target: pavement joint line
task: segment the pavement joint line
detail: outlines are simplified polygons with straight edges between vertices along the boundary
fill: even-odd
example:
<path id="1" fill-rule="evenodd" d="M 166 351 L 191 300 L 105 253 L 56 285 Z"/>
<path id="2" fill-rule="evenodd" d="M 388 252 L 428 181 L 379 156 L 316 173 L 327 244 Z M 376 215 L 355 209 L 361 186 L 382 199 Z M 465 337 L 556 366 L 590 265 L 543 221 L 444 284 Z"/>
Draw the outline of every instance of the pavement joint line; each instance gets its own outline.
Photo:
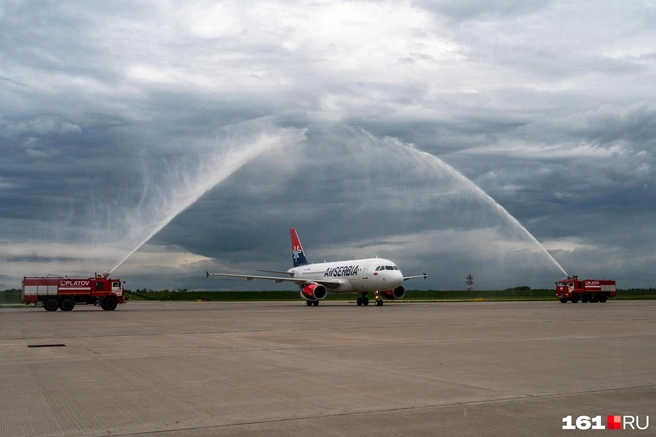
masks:
<path id="1" fill-rule="evenodd" d="M 142 336 L 146 337 L 153 336 L 169 336 L 173 335 L 177 336 L 192 335 L 219 334 L 236 334 L 269 333 L 272 331 L 265 329 L 258 330 L 222 331 L 207 331 L 183 333 L 178 332 L 164 333 L 145 333 L 123 334 L 107 334 L 101 335 L 93 334 L 62 337 L 71 339 L 82 338 L 112 338 Z M 389 325 L 384 328 L 414 328 L 421 327 L 425 328 L 430 327 L 442 328 L 447 327 L 476 326 L 486 326 L 515 325 L 519 322 L 495 322 L 493 323 L 464 323 L 442 324 L 402 325 Z M 332 328 L 329 330 L 322 328 L 304 329 L 304 331 L 316 331 L 320 332 L 325 331 L 331 332 L 336 331 L 342 331 L 374 329 L 381 328 L 378 326 L 365 325 L 367 326 L 353 326 Z M 54 338 L 49 336 L 37 337 L 3 337 L 2 340 L 37 340 Z M 653 319 L 645 317 L 646 318 L 638 318 L 614 320 L 612 322 L 623 322 L 650 321 Z M 580 324 L 585 322 L 577 321 L 570 321 L 560 320 L 560 321 L 551 322 L 559 325 L 568 324 Z M 298 328 L 289 328 L 287 329 L 278 329 L 274 332 L 284 333 L 289 332 L 298 332 Z M 521 324 L 544 324 L 540 322 L 527 322 Z M 628 337 L 628 334 L 623 335 Z"/>
<path id="2" fill-rule="evenodd" d="M 391 413 L 395 412 L 416 410 L 478 405 L 540 399 L 613 392 L 651 389 L 656 388 L 656 384 L 652 385 L 634 386 L 621 387 L 608 389 L 591 390 L 563 393 L 556 393 L 541 395 L 533 395 L 529 394 L 508 398 L 493 399 L 465 402 L 458 402 L 445 404 L 425 405 L 384 409 L 373 410 L 369 411 L 351 412 L 290 418 L 286 418 L 271 420 L 256 421 L 183 428 L 175 428 L 164 430 L 151 431 L 120 434 L 111 434 L 116 437 L 124 437 L 144 435 L 150 435 L 188 431 L 236 427 L 254 425 L 281 423 L 306 420 L 365 415 L 380 413 Z"/>
<path id="3" fill-rule="evenodd" d="M 234 353 L 244 353 L 261 351 L 276 352 L 289 352 L 311 350 L 340 350 L 370 348 L 385 347 L 385 344 L 373 343 L 335 346 L 275 347 L 257 347 L 233 349 L 188 351 L 188 355 L 199 356 Z M 512 338 L 471 339 L 466 341 L 444 340 L 398 344 L 397 347 L 418 347 L 439 344 L 447 344 L 478 343 L 537 341 L 552 341 L 562 339 L 563 337 L 558 338 L 529 337 L 520 339 Z M 571 336 L 565 337 L 571 339 L 583 339 L 587 340 L 597 338 L 602 338 L 607 341 L 610 338 L 635 337 L 635 334 L 619 334 L 615 335 L 601 334 L 597 336 Z M 70 357 L 64 361 L 70 362 L 79 361 L 89 361 L 121 359 L 121 356 L 113 356 L 109 357 Z M 27 360 L 13 361 L 0 361 L 0 364 L 33 363 L 40 361 Z M 30 348 L 49 347 L 57 347 L 66 346 L 66 344 L 49 344 L 47 345 L 26 345 Z M 176 356 L 164 353 L 156 356 L 161 357 Z M 88 337 L 65 337 L 66 339 L 71 340 Z M 651 336 L 656 335 L 656 333 L 643 333 L 639 335 Z M 190 332 L 190 334 L 161 334 L 164 335 L 197 335 Z M 87 348 L 86 349 L 97 355 L 97 353 Z M 77 345 L 70 345 L 74 347 Z"/>
<path id="4" fill-rule="evenodd" d="M 355 345 L 333 346 L 293 347 L 285 348 L 277 347 L 273 348 L 259 347 L 237 349 L 205 350 L 187 351 L 188 356 L 200 356 L 235 353 L 244 353 L 261 351 L 276 352 L 289 352 L 309 350 L 337 350 L 356 349 L 385 347 L 384 344 L 372 343 L 374 344 L 361 344 Z M 63 361 L 69 362 L 88 361 L 119 360 L 125 358 L 122 356 L 111 356 L 107 357 L 69 357 Z M 491 342 L 520 341 L 543 341 L 556 340 L 558 339 L 540 338 L 527 338 L 523 339 L 484 339 L 467 341 L 466 343 Z M 433 345 L 438 344 L 461 344 L 465 342 L 457 342 L 450 340 L 419 343 L 407 343 L 396 345 L 400 347 L 416 347 Z M 614 336 L 602 335 L 595 337 L 590 337 L 574 336 L 568 338 L 579 339 L 585 339 L 602 338 L 606 340 L 609 338 L 632 337 L 636 336 L 627 334 Z M 41 359 L 37 360 L 27 359 L 28 360 L 10 361 L 0 360 L 0 364 L 15 364 L 19 363 L 28 364 L 41 362 Z M 160 357 L 172 357 L 177 355 L 173 354 L 163 353 L 155 356 Z M 656 333 L 644 333 L 643 335 L 656 335 Z M 85 348 L 96 355 L 98 355 L 98 353 Z M 72 348 L 77 345 L 71 345 Z"/>

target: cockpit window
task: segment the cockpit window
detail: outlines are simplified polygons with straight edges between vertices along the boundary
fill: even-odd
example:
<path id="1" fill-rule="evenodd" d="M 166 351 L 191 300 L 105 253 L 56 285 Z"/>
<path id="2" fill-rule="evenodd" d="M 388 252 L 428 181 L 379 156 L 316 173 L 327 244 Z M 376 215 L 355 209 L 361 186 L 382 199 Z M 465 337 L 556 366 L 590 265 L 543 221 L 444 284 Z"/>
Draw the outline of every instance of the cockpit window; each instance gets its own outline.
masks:
<path id="1" fill-rule="evenodd" d="M 396 266 L 393 266 L 394 271 L 395 270 L 399 270 L 400 269 Z"/>
<path id="2" fill-rule="evenodd" d="M 379 271 L 380 270 L 380 266 L 377 266 L 375 270 L 375 271 Z"/>
<path id="3" fill-rule="evenodd" d="M 392 266 L 385 266 L 385 269 L 388 270 L 394 270 Z"/>

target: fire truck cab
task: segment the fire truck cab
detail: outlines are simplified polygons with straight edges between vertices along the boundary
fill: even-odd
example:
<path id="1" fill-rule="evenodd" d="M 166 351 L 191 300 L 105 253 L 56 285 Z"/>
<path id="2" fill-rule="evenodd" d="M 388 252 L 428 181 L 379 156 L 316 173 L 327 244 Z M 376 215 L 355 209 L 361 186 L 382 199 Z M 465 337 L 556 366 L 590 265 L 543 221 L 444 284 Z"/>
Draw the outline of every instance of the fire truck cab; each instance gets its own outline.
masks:
<path id="1" fill-rule="evenodd" d="M 612 298 L 616 296 L 616 283 L 614 280 L 580 279 L 575 274 L 575 276 L 556 282 L 556 297 L 563 303 L 571 302 L 576 304 L 580 299 L 583 303 L 592 302 L 600 302 L 605 303 L 608 298 Z"/>

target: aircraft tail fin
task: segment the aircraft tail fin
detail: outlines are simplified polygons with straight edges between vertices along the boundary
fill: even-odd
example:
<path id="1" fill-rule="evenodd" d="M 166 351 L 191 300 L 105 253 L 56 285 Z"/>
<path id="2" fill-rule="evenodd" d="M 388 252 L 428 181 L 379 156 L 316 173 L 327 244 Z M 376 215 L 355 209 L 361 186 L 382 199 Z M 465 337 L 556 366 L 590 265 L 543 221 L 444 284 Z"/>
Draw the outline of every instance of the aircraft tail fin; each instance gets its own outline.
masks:
<path id="1" fill-rule="evenodd" d="M 293 227 L 290 231 L 291 242 L 293 261 L 293 267 L 303 266 L 309 264 L 304 253 L 300 240 L 296 231 Z"/>

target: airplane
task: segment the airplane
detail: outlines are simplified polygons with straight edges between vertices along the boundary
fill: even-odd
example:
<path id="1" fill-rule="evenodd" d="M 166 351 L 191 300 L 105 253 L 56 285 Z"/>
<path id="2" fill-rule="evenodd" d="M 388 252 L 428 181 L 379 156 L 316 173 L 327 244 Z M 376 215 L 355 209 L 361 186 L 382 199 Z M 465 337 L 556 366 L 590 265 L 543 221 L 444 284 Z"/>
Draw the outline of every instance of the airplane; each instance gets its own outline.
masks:
<path id="1" fill-rule="evenodd" d="M 401 284 L 405 281 L 418 278 L 427 278 L 426 274 L 404 277 L 399 268 L 390 260 L 379 258 L 372 258 L 312 264 L 308 262 L 296 230 L 292 228 L 290 232 L 293 263 L 293 267 L 286 271 L 255 269 L 258 271 L 271 273 L 286 274 L 288 277 L 274 276 L 264 276 L 206 272 L 207 278 L 211 276 L 253 279 L 271 280 L 277 283 L 286 282 L 293 282 L 300 288 L 300 297 L 306 301 L 307 306 L 318 306 L 320 301 L 326 297 L 329 290 L 333 293 L 361 293 L 356 302 L 358 306 L 367 306 L 369 302 L 368 293 L 373 293 L 375 297 L 375 306 L 383 306 L 383 299 L 402 299 L 405 295 L 405 289 Z"/>

